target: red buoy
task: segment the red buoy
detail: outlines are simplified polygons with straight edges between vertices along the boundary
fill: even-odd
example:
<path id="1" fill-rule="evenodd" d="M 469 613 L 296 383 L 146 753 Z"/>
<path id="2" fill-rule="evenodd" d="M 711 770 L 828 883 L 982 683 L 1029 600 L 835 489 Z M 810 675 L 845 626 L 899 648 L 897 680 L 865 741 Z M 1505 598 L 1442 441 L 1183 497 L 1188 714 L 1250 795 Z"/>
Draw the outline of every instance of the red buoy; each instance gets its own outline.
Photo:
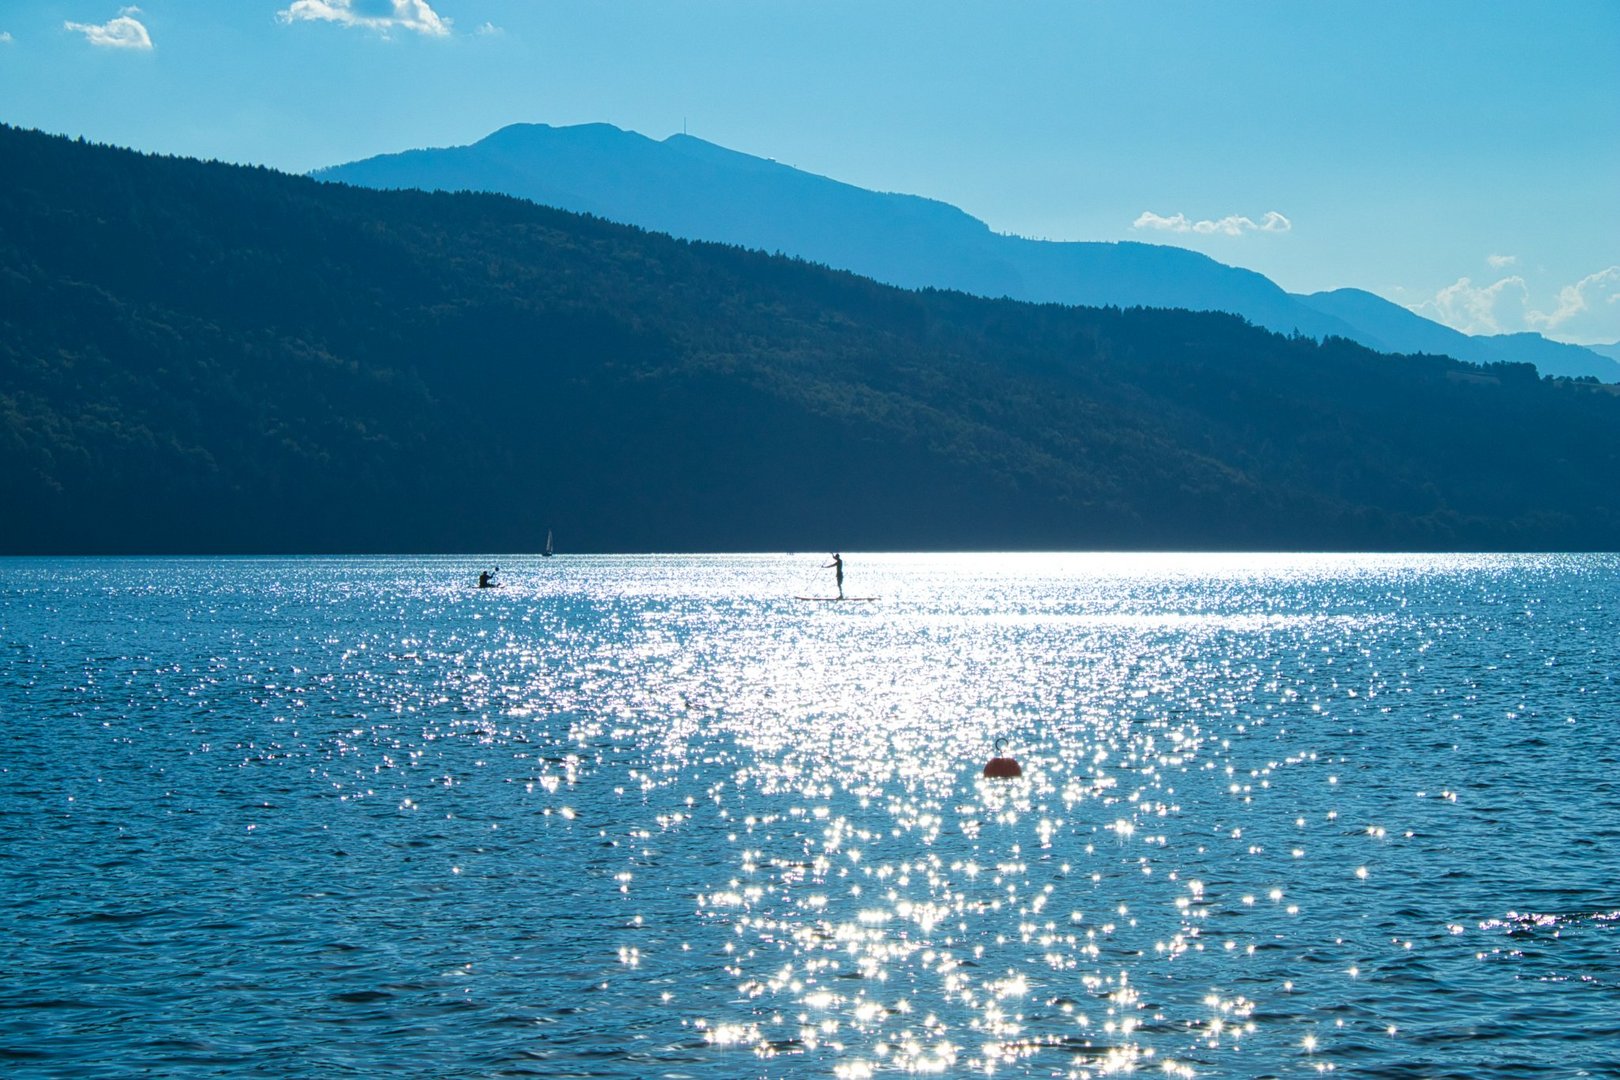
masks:
<path id="1" fill-rule="evenodd" d="M 1021 777 L 1022 771 L 1021 767 L 1017 760 L 1011 757 L 1001 756 L 1002 748 L 1006 741 L 1005 739 L 998 739 L 995 744 L 996 755 L 984 766 L 982 775 L 987 778 L 1014 778 Z"/>

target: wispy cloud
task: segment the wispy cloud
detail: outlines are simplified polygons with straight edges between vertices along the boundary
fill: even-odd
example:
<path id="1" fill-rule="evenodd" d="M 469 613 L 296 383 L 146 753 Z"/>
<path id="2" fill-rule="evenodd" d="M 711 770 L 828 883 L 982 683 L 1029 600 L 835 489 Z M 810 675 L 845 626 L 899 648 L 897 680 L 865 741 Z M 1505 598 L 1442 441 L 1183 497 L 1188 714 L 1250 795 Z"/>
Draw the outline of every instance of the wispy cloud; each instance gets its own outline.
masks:
<path id="1" fill-rule="evenodd" d="M 1287 217 L 1276 211 L 1267 211 L 1258 222 L 1245 215 L 1230 215 L 1217 219 L 1192 220 L 1180 212 L 1168 217 L 1145 210 L 1133 223 L 1133 229 L 1148 229 L 1178 233 L 1237 236 L 1251 232 L 1288 232 L 1293 226 Z"/>
<path id="2" fill-rule="evenodd" d="M 1518 260 L 1516 255 L 1490 254 L 1486 258 L 1486 263 L 1493 269 L 1500 270 L 1516 264 Z"/>
<path id="3" fill-rule="evenodd" d="M 12 35 L 8 32 L 0 31 L 0 44 L 10 44 L 13 40 Z"/>
<path id="4" fill-rule="evenodd" d="M 499 36 L 505 33 L 504 29 L 490 22 L 486 21 L 477 28 L 475 33 L 480 36 Z"/>
<path id="5" fill-rule="evenodd" d="M 393 29 L 409 30 L 428 36 L 446 36 L 450 34 L 451 20 L 438 15 L 426 0 L 293 0 L 289 7 L 277 13 L 278 19 L 285 24 L 300 21 L 332 22 L 345 26 L 374 30 L 385 35 Z"/>
<path id="6" fill-rule="evenodd" d="M 1554 330 L 1591 307 L 1590 301 L 1597 300 L 1609 305 L 1620 302 L 1620 265 L 1614 265 L 1592 274 L 1571 285 L 1564 286 L 1558 293 L 1557 304 L 1552 312 L 1530 311 L 1525 312 L 1525 323 L 1539 329 Z"/>
<path id="7" fill-rule="evenodd" d="M 126 7 L 121 9 L 118 16 L 103 24 L 88 24 L 69 21 L 64 23 L 64 29 L 84 34 L 87 41 L 94 46 L 149 51 L 153 49 L 153 43 L 147 28 L 135 16 L 140 13 L 139 7 Z"/>

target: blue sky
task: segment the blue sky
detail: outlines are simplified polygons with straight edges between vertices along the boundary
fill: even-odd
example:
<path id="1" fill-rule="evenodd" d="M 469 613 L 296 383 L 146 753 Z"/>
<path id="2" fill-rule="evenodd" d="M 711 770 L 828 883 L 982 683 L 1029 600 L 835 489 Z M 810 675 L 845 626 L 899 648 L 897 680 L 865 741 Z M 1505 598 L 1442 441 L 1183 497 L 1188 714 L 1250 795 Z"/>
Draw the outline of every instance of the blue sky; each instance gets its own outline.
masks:
<path id="1" fill-rule="evenodd" d="M 557 3 L 540 0 L 146 0 L 135 8 L 104 0 L 6 0 L 0 7 L 0 121 L 129 146 L 301 171 L 401 148 L 468 143 L 509 122 L 608 122 L 658 138 L 679 131 L 866 187 L 932 196 L 960 206 L 1000 231 L 1056 239 L 1132 239 L 1183 245 L 1266 274 L 1293 291 L 1361 286 L 1469 332 L 1537 331 L 1574 342 L 1620 342 L 1620 0 L 1562 0 L 1547 4 L 1485 0 L 1138 0 L 1114 3 L 693 0 Z"/>

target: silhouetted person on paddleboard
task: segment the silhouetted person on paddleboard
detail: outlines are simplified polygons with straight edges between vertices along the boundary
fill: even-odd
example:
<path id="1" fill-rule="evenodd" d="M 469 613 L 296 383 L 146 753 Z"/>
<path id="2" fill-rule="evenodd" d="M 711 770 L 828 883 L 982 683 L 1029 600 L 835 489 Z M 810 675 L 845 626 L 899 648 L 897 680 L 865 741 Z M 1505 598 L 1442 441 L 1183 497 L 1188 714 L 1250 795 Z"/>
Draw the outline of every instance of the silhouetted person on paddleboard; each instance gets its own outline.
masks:
<path id="1" fill-rule="evenodd" d="M 840 554 L 835 552 L 831 556 L 833 561 L 822 568 L 835 568 L 835 578 L 839 600 L 844 599 L 843 581 L 844 577 L 843 564 Z"/>
<path id="2" fill-rule="evenodd" d="M 494 583 L 492 573 L 488 571 L 484 571 L 479 573 L 478 582 L 478 588 L 488 588 L 493 587 Z M 498 566 L 495 571 L 498 572 Z"/>

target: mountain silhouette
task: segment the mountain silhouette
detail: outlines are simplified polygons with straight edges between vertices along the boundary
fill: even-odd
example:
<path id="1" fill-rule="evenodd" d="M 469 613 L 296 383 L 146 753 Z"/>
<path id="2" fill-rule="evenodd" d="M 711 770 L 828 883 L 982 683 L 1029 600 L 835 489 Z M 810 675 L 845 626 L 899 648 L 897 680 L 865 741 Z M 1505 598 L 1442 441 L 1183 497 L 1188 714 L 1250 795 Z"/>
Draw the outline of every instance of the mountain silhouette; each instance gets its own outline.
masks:
<path id="1" fill-rule="evenodd" d="M 377 188 L 499 192 L 684 238 L 706 240 L 790 255 L 906 288 L 932 287 L 1028 301 L 1229 311 L 1276 332 L 1350 336 L 1354 328 L 1297 300 L 1259 273 L 1225 265 L 1188 249 L 1132 242 L 1048 242 L 994 233 L 985 223 L 946 203 L 911 195 L 874 192 L 678 134 L 658 141 L 602 123 L 559 128 L 539 123 L 508 126 L 470 146 L 409 151 L 318 170 L 314 178 Z"/>
<path id="2" fill-rule="evenodd" d="M 1042 303 L 1159 307 L 1229 312 L 1276 332 L 1345 337 L 1381 351 L 1446 355 L 1475 362 L 1529 362 L 1546 374 L 1620 380 L 1620 362 L 1529 334 L 1495 341 L 1468 337 L 1361 289 L 1292 295 L 1261 274 L 1228 265 L 1184 248 L 1133 242 L 1051 242 L 995 233 L 985 223 L 949 204 L 913 195 L 874 192 L 680 134 L 659 141 L 603 123 L 565 127 L 514 123 L 471 145 L 384 155 L 316 171 L 315 178 L 375 188 L 497 192 L 689 239 L 707 240 L 793 256 L 907 288 L 934 287 Z"/>
<path id="3" fill-rule="evenodd" d="M 1272 334 L 1231 315 L 1179 310 L 1034 304 L 931 289 L 905 290 L 796 259 L 669 236 L 500 195 L 367 190 L 252 168 L 138 153 L 0 127 L 0 553 L 535 551 L 553 527 L 571 551 L 975 549 L 1616 550 L 1620 537 L 1612 477 L 1620 464 L 1620 387 L 1539 377 L 1529 364 L 1472 365 L 1442 356 L 1382 356 L 1345 339 Z"/>

